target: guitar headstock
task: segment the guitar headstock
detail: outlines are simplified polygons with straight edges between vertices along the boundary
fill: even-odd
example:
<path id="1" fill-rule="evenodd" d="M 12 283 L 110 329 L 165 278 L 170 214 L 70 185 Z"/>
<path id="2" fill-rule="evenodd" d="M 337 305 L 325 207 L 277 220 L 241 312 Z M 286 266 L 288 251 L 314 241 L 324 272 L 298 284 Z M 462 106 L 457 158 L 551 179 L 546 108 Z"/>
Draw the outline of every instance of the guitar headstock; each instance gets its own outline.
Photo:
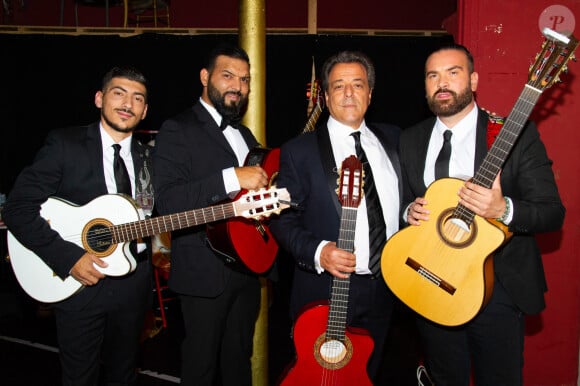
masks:
<path id="1" fill-rule="evenodd" d="M 321 104 L 319 105 L 323 106 L 324 102 L 323 93 L 320 80 L 314 78 L 314 81 L 307 83 L 307 87 L 306 94 L 307 99 L 315 105 Z"/>
<path id="2" fill-rule="evenodd" d="M 570 59 L 575 60 L 574 52 L 578 44 L 578 40 L 572 35 L 569 37 L 558 33 L 548 28 L 544 28 L 543 33 L 545 37 L 541 52 L 536 55 L 536 59 L 530 68 L 528 85 L 542 91 L 550 87 L 556 82 L 560 82 L 559 76 L 561 72 L 567 72 L 567 64 Z"/>
<path id="3" fill-rule="evenodd" d="M 257 191 L 249 191 L 238 198 L 233 204 L 236 215 L 247 218 L 252 218 L 258 220 L 264 217 L 268 217 L 272 214 L 279 214 L 282 210 L 290 207 L 291 200 L 290 195 L 286 188 L 277 188 L 274 186 L 267 189 L 263 188 Z"/>
<path id="4" fill-rule="evenodd" d="M 359 206 L 363 193 L 362 189 L 363 175 L 363 171 L 362 164 L 356 156 L 351 155 L 342 162 L 337 191 L 339 201 L 343 207 L 357 208 Z"/>

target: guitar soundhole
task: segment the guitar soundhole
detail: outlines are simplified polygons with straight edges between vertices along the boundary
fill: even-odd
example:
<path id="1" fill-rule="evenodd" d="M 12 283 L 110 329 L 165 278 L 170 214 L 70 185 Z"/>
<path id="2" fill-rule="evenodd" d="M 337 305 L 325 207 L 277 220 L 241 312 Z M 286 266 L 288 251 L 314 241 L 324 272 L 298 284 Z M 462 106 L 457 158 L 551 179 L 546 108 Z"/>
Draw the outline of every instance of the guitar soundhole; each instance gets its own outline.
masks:
<path id="1" fill-rule="evenodd" d="M 314 347 L 314 356 L 317 361 L 323 368 L 331 370 L 337 370 L 345 366 L 349 362 L 352 357 L 352 344 L 349 338 L 346 335 L 344 342 L 334 339 L 327 340 L 325 333 L 316 340 Z"/>
<path id="2" fill-rule="evenodd" d="M 454 248 L 463 248 L 472 243 L 475 239 L 478 232 L 478 228 L 475 222 L 468 224 L 462 219 L 453 217 L 454 208 L 449 208 L 443 211 L 442 211 L 437 221 L 437 230 L 443 242 Z"/>
<path id="3" fill-rule="evenodd" d="M 113 244 L 113 236 L 111 232 L 111 223 L 103 219 L 94 219 L 85 226 L 83 230 L 83 245 L 86 250 L 100 257 L 110 255 L 111 250 L 115 248 L 117 244 Z"/>

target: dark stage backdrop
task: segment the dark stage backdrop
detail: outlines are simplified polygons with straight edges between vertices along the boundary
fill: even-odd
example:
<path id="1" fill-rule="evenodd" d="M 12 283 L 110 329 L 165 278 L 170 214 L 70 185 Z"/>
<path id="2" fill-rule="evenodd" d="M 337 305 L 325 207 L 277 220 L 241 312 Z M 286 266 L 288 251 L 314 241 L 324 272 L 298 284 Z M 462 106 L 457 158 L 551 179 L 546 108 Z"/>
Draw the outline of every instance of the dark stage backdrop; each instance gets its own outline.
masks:
<path id="1" fill-rule="evenodd" d="M 131 37 L 104 35 L 71 36 L 65 35 L 6 35 L 0 35 L 1 58 L 0 63 L 0 116 L 2 121 L 0 192 L 8 193 L 21 169 L 31 162 L 49 130 L 64 126 L 86 124 L 97 120 L 99 112 L 94 105 L 94 94 L 99 89 L 102 75 L 114 64 L 131 64 L 139 68 L 148 76 L 150 95 L 148 117 L 141 123 L 140 130 L 157 130 L 165 119 L 189 107 L 200 95 L 199 73 L 204 55 L 213 45 L 224 40 L 237 42 L 238 35 L 192 35 L 144 34 Z M 307 100 L 306 92 L 311 76 L 313 57 L 318 71 L 328 56 L 342 49 L 362 50 L 374 60 L 377 72 L 377 80 L 367 120 L 389 122 L 405 127 L 428 116 L 423 87 L 423 64 L 428 53 L 441 43 L 453 41 L 451 36 L 274 35 L 268 35 L 266 41 L 266 107 L 267 111 L 266 126 L 267 146 L 276 147 L 292 137 L 299 135 L 306 121 Z"/>

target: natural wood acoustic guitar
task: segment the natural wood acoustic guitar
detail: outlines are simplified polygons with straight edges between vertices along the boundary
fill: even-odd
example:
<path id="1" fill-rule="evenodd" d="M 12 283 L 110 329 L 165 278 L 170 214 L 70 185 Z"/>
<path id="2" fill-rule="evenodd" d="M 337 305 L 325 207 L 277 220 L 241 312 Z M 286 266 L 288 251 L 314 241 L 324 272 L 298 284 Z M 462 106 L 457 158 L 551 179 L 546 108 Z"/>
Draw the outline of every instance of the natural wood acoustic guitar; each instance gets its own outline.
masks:
<path id="1" fill-rule="evenodd" d="M 391 291 L 408 306 L 424 317 L 441 325 L 454 326 L 463 324 L 474 318 L 490 298 L 493 287 L 493 261 L 490 257 L 511 235 L 503 224 L 493 220 L 482 218 L 458 203 L 457 192 L 464 183 L 462 179 L 444 178 L 435 181 L 429 186 L 425 195 L 430 213 L 430 219 L 419 226 L 409 226 L 399 231 L 388 240 L 382 253 L 381 264 L 383 277 Z M 544 29 L 545 38 L 542 48 L 530 70 L 528 81 L 478 170 L 471 181 L 489 189 L 504 163 L 543 91 L 559 80 L 559 73 L 564 70 L 578 43 L 577 38 L 565 36 L 548 29 Z"/>

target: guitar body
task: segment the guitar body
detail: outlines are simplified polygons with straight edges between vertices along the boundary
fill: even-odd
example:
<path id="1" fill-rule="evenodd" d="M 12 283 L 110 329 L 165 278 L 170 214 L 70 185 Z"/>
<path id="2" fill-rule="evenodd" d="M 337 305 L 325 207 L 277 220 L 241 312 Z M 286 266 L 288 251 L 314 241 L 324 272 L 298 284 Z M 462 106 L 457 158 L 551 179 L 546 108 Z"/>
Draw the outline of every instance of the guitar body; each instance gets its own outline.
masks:
<path id="1" fill-rule="evenodd" d="M 84 206 L 77 206 L 65 200 L 50 197 L 41 207 L 40 215 L 50 223 L 51 228 L 57 232 L 66 240 L 73 242 L 108 262 L 108 267 L 102 268 L 95 265 L 96 269 L 109 276 L 121 276 L 131 272 L 136 268 L 136 262 L 129 249 L 129 243 L 112 244 L 103 249 L 96 243 L 95 234 L 99 228 L 113 224 L 119 224 L 139 220 L 143 215 L 142 211 L 129 199 L 122 195 L 111 194 L 98 197 Z M 83 288 L 82 284 L 71 276 L 62 281 L 45 262 L 33 252 L 22 245 L 12 234 L 8 231 L 8 247 L 12 268 L 19 283 L 30 296 L 38 301 L 47 303 L 61 301 L 72 295 Z"/>
<path id="2" fill-rule="evenodd" d="M 326 341 L 326 329 L 329 312 L 329 305 L 318 305 L 307 309 L 298 318 L 293 328 L 294 342 L 297 354 L 295 363 L 287 369 L 280 384 L 282 386 L 298 386 L 315 385 L 338 386 L 356 386 L 373 385 L 367 374 L 366 367 L 374 346 L 373 340 L 365 329 L 347 328 L 345 334 L 346 339 L 344 344 L 337 341 Z"/>
<path id="3" fill-rule="evenodd" d="M 255 273 L 261 274 L 265 272 L 272 266 L 278 251 L 278 245 L 265 221 L 261 220 L 242 218 L 232 218 L 225 221 L 213 223 L 207 226 L 207 234 L 212 249 L 229 261 L 239 263 L 244 267 Z M 279 168 L 280 149 L 253 148 L 246 158 L 245 166 L 251 166 L 259 164 L 267 172 L 269 179 L 268 187 L 274 186 Z M 235 199 L 249 191 L 242 190 Z"/>
<path id="4" fill-rule="evenodd" d="M 429 186 L 425 196 L 430 212 L 430 219 L 419 226 L 409 226 L 399 231 L 388 240 L 382 253 L 381 266 L 383 276 L 387 284 L 394 294 L 413 310 L 430 320 L 442 325 L 455 326 L 463 324 L 471 320 L 488 301 L 493 288 L 493 259 L 487 258 L 507 239 L 504 231 L 483 218 L 476 216 L 468 230 L 450 220 L 453 210 L 458 204 L 457 191 L 465 184 L 463 180 L 451 178 L 438 179 Z"/>

